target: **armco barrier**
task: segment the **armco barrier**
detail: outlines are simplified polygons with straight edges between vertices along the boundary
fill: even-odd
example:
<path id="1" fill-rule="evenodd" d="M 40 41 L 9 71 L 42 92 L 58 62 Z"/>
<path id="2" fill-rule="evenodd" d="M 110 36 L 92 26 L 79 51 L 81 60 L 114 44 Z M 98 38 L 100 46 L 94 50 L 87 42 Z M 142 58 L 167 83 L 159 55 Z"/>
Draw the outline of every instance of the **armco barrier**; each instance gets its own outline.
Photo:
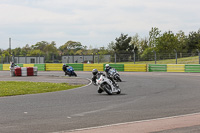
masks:
<path id="1" fill-rule="evenodd" d="M 45 68 L 45 64 L 34 64 L 34 68 L 35 67 L 39 68 L 36 70 L 41 71 L 45 71 L 46 69 Z"/>
<path id="2" fill-rule="evenodd" d="M 46 71 L 62 71 L 62 68 L 63 64 L 46 64 L 45 68 L 46 66 Z"/>
<path id="3" fill-rule="evenodd" d="M 23 67 L 34 67 L 34 64 L 23 64 Z"/>
<path id="4" fill-rule="evenodd" d="M 195 65 L 190 64 L 186 64 L 185 67 L 185 72 L 200 72 L 200 64 L 193 64 Z"/>
<path id="5" fill-rule="evenodd" d="M 116 68 L 118 72 L 119 71 L 123 71 L 142 72 L 148 72 L 146 71 L 153 72 L 200 72 L 200 64 L 148 64 L 150 65 L 144 64 L 108 64 L 112 67 Z M 62 71 L 62 65 L 64 65 L 60 63 L 58 64 L 15 64 L 21 67 L 37 67 L 38 71 Z M 91 71 L 96 68 L 97 69 L 100 71 L 104 71 L 105 69 L 105 65 L 107 64 L 86 64 L 73 63 L 69 64 L 66 64 L 73 67 L 75 71 Z M 10 71 L 10 64 L 0 64 L 0 70 L 9 71 Z"/>
<path id="6" fill-rule="evenodd" d="M 22 67 L 23 67 L 23 64 L 16 64 L 17 66 Z"/>
<path id="7" fill-rule="evenodd" d="M 124 71 L 124 64 L 109 64 L 109 66 L 114 68 L 118 71 Z M 103 70 L 105 70 L 105 66 L 106 64 L 103 65 Z"/>
<path id="8" fill-rule="evenodd" d="M 141 72 L 147 72 L 147 64 L 124 64 L 124 71 L 128 71 Z"/>
<path id="9" fill-rule="evenodd" d="M 46 66 L 46 71 L 62 71 L 62 68 L 63 64 L 46 64 L 45 68 Z M 67 64 L 68 66 L 72 66 L 73 67 L 75 71 L 83 71 L 83 64 Z"/>
<path id="10" fill-rule="evenodd" d="M 148 67 L 148 71 L 151 72 L 167 72 L 167 65 L 165 64 L 149 64 Z"/>
<path id="11" fill-rule="evenodd" d="M 0 64 L 0 70 L 3 70 L 3 64 Z"/>
<path id="12" fill-rule="evenodd" d="M 68 66 L 72 66 L 75 72 L 76 71 L 83 71 L 83 64 L 79 64 L 73 63 L 75 64 L 67 64 Z"/>
<path id="13" fill-rule="evenodd" d="M 185 72 L 185 65 L 183 64 L 167 64 L 167 72 Z"/>
<path id="14" fill-rule="evenodd" d="M 6 69 L 6 71 L 10 70 L 9 66 L 10 68 L 10 64 L 3 64 L 3 70 L 5 71 Z"/>
<path id="15" fill-rule="evenodd" d="M 93 69 L 97 69 L 99 71 L 104 71 L 103 68 L 103 64 L 84 64 L 83 67 L 83 71 L 92 71 Z"/>

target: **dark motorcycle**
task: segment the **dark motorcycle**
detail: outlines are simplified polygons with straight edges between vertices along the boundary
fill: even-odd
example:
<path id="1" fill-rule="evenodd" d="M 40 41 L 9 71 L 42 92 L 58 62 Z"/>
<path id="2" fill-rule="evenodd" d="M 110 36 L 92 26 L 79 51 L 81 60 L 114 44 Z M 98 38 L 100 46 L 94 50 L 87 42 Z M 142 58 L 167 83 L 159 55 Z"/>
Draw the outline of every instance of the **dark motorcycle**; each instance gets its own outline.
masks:
<path id="1" fill-rule="evenodd" d="M 115 68 L 111 68 L 108 72 L 108 73 L 110 76 L 111 77 L 116 81 L 118 82 L 122 82 L 122 81 L 119 74 Z"/>
<path id="2" fill-rule="evenodd" d="M 65 77 L 67 75 L 71 77 L 72 76 L 78 77 L 77 76 L 77 75 L 74 71 L 73 67 L 69 66 L 68 68 L 67 66 L 65 73 Z"/>

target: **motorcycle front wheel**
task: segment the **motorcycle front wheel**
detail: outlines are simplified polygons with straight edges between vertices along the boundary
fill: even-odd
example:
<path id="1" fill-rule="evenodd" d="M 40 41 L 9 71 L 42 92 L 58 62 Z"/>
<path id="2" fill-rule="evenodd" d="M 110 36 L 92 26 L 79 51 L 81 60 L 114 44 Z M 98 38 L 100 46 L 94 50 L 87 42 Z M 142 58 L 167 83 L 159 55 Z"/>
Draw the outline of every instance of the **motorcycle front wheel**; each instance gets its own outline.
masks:
<path id="1" fill-rule="evenodd" d="M 105 92 L 109 95 L 112 95 L 112 89 L 110 85 L 106 84 L 105 83 L 104 88 Z"/>
<path id="2" fill-rule="evenodd" d="M 119 76 L 116 76 L 117 83 L 118 82 L 122 82 L 122 81 Z"/>
<path id="3" fill-rule="evenodd" d="M 117 92 L 117 94 L 120 94 L 121 92 L 120 88 Z"/>
<path id="4" fill-rule="evenodd" d="M 77 77 L 77 74 L 74 72 L 73 72 L 75 77 Z"/>

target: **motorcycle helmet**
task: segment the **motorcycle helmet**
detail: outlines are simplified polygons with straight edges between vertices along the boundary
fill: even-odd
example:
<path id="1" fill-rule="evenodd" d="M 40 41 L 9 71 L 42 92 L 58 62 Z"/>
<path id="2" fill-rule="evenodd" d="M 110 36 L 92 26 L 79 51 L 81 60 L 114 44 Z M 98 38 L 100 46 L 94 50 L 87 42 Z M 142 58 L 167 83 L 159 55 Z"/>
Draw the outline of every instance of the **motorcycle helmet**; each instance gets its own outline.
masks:
<path id="1" fill-rule="evenodd" d="M 92 72 L 93 75 L 95 75 L 99 72 L 98 71 L 97 69 L 93 69 Z"/>
<path id="2" fill-rule="evenodd" d="M 106 64 L 105 67 L 108 68 L 109 66 L 109 64 Z"/>

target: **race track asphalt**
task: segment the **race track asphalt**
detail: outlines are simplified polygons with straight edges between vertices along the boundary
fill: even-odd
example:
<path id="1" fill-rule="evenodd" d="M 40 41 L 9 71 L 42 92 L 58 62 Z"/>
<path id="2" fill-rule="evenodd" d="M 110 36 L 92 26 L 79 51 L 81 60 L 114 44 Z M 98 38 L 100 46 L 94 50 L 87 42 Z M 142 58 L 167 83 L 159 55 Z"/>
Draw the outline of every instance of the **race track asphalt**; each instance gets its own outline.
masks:
<path id="1" fill-rule="evenodd" d="M 97 87 L 93 86 L 92 84 L 81 88 L 70 90 L 57 92 L 38 94 L 17 96 L 5 97 L 0 97 L 0 133 L 26 133 L 30 132 L 39 133 L 51 132 L 70 131 L 77 129 L 101 126 L 114 124 L 153 119 L 196 113 L 200 112 L 200 81 L 199 83 L 200 74 L 196 73 L 160 73 L 132 72 L 119 72 L 123 81 L 118 84 L 122 90 L 122 94 L 110 96 L 104 93 L 99 95 L 97 92 Z M 60 81 L 55 79 L 56 77 L 62 80 L 63 72 L 38 72 L 38 76 L 31 78 L 35 78 L 39 79 L 41 77 L 40 81 Z M 91 72 L 77 72 L 78 77 L 64 78 L 64 82 L 71 82 L 78 81 L 82 83 L 84 82 L 79 79 L 86 78 L 91 78 Z M 0 71 L 0 81 L 6 79 L 16 79 L 16 77 L 9 77 L 9 71 Z M 89 84 L 88 80 L 83 79 L 85 84 Z M 26 76 L 21 78 L 23 78 L 27 80 Z M 52 78 L 54 80 L 47 80 Z"/>

